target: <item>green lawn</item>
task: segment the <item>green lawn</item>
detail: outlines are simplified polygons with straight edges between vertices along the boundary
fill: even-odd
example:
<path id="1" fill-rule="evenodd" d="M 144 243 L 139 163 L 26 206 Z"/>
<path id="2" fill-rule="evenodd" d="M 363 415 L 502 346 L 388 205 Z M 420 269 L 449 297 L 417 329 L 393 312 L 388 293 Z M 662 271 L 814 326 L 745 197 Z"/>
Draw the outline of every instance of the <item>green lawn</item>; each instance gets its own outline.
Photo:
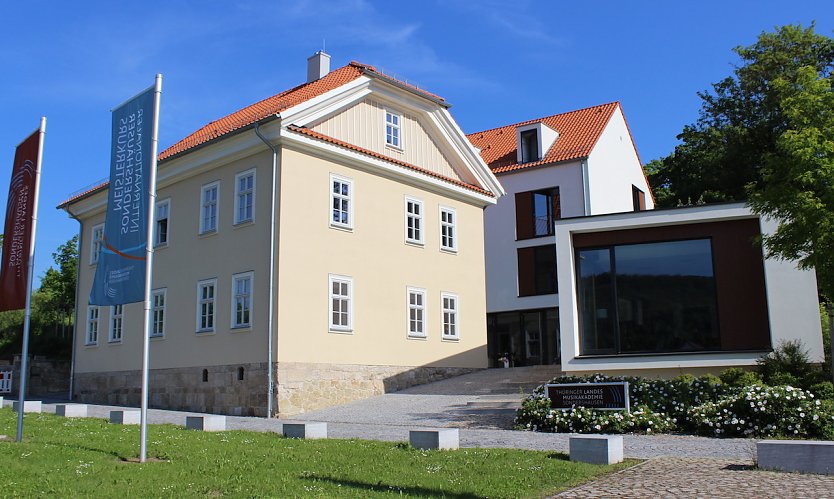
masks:
<path id="1" fill-rule="evenodd" d="M 570 463 L 565 455 L 544 452 L 497 449 L 463 449 L 455 451 L 420 451 L 401 443 L 354 440 L 330 440 L 306 441 L 283 438 L 279 435 L 238 431 L 211 433 L 198 432 L 171 425 L 150 425 L 148 432 L 149 456 L 164 460 L 142 464 L 125 461 L 138 455 L 139 426 L 119 426 L 95 419 L 69 419 L 47 414 L 26 414 L 25 442 L 2 441 L 0 447 L 0 495 L 28 497 L 50 495 L 62 497 L 94 496 L 99 497 L 267 496 L 286 497 L 304 496 L 311 497 L 399 495 L 464 498 L 473 497 L 539 497 L 584 481 L 594 476 L 621 468 Z M 6 408 L 0 410 L 0 434 L 15 438 L 16 414 Z"/>

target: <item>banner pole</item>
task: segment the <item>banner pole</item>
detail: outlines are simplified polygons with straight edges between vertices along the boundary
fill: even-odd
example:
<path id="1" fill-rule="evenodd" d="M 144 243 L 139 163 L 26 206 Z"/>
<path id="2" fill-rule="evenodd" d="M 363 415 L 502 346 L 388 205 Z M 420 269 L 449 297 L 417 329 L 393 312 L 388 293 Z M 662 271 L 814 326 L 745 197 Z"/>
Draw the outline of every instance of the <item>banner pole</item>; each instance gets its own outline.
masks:
<path id="1" fill-rule="evenodd" d="M 28 281 L 22 344 L 22 357 L 20 375 L 16 441 L 21 443 L 23 435 L 23 422 L 28 364 L 28 349 L 30 328 L 31 306 L 32 289 L 34 270 L 36 239 L 36 229 L 38 213 L 40 174 L 43 151 L 43 146 L 46 124 L 46 118 L 42 116 L 39 127 L 39 141 L 35 177 L 31 233 L 31 241 L 28 268 Z"/>
<path id="2" fill-rule="evenodd" d="M 155 82 L 154 97 L 154 112 L 151 145 L 151 156 L 149 178 L 149 191 L 147 215 L 147 225 L 144 298 L 143 341 L 142 377 L 140 427 L 140 462 L 145 463 L 147 456 L 147 420 L 149 377 L 149 358 L 151 315 L 152 270 L 154 221 L 156 193 L 157 159 L 160 100 L 162 85 L 162 75 L 157 73 Z"/>

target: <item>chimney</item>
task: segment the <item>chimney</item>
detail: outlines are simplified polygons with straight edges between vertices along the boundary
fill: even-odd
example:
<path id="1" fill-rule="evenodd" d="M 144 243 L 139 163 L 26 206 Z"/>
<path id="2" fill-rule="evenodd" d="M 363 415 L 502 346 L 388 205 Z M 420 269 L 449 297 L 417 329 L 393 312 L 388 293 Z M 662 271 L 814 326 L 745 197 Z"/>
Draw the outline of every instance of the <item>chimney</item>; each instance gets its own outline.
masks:
<path id="1" fill-rule="evenodd" d="M 308 58 L 307 75 L 307 81 L 308 83 L 322 78 L 330 72 L 330 56 L 323 51 L 319 51 Z"/>

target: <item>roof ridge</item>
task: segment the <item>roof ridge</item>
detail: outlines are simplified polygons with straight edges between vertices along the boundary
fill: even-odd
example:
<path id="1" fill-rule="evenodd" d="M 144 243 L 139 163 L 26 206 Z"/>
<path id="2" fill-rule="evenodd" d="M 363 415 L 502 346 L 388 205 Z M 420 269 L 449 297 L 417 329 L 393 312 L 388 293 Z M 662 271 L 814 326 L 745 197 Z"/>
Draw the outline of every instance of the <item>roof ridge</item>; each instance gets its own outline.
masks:
<path id="1" fill-rule="evenodd" d="M 490 132 L 504 128 L 511 127 L 515 127 L 534 122 L 543 121 L 543 120 L 556 117 L 588 110 L 607 106 L 615 104 L 621 106 L 620 100 L 589 106 L 583 108 L 571 110 L 542 117 L 525 120 L 515 123 L 508 124 L 466 134 L 469 137 L 478 134 Z"/>

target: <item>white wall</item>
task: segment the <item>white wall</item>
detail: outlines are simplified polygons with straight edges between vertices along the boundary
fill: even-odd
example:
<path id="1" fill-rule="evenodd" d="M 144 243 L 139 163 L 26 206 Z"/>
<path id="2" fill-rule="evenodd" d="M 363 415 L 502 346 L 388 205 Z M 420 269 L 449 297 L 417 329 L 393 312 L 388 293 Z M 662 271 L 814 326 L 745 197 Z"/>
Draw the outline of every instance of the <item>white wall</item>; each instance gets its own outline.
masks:
<path id="1" fill-rule="evenodd" d="M 557 222 L 556 228 L 557 260 L 559 287 L 562 292 L 559 296 L 562 369 L 566 371 L 599 371 L 656 369 L 660 370 L 754 365 L 760 355 L 755 353 L 728 353 L 592 358 L 579 358 L 579 323 L 576 294 L 575 255 L 571 242 L 573 233 L 605 231 L 646 227 L 750 218 L 752 213 L 742 203 L 735 203 L 668 210 L 646 211 L 638 213 L 626 213 Z M 768 304 L 772 344 L 776 347 L 781 340 L 800 339 L 809 352 L 812 360 L 818 362 L 824 358 L 814 271 L 799 271 L 792 263 L 765 260 L 766 295 Z M 775 228 L 772 222 L 762 221 L 763 231 L 768 232 Z"/>
<path id="2" fill-rule="evenodd" d="M 629 211 L 633 211 L 632 184 L 645 192 L 646 202 L 646 209 L 651 209 L 655 206 L 652 197 L 622 111 L 618 105 L 588 159 L 588 168 L 590 203 L 590 214 L 594 215 Z"/>
<path id="3" fill-rule="evenodd" d="M 553 244 L 554 240 L 553 236 L 516 241 L 515 230 L 516 222 L 515 193 L 558 186 L 560 190 L 561 213 L 563 217 L 581 216 L 584 212 L 584 201 L 580 163 L 576 161 L 545 167 L 533 168 L 499 176 L 499 180 L 505 188 L 507 194 L 498 200 L 497 204 L 486 208 L 485 213 L 486 267 L 487 293 L 487 311 L 492 312 L 538 308 L 555 307 L 557 303 L 556 295 L 518 297 L 517 278 L 517 248 Z"/>

